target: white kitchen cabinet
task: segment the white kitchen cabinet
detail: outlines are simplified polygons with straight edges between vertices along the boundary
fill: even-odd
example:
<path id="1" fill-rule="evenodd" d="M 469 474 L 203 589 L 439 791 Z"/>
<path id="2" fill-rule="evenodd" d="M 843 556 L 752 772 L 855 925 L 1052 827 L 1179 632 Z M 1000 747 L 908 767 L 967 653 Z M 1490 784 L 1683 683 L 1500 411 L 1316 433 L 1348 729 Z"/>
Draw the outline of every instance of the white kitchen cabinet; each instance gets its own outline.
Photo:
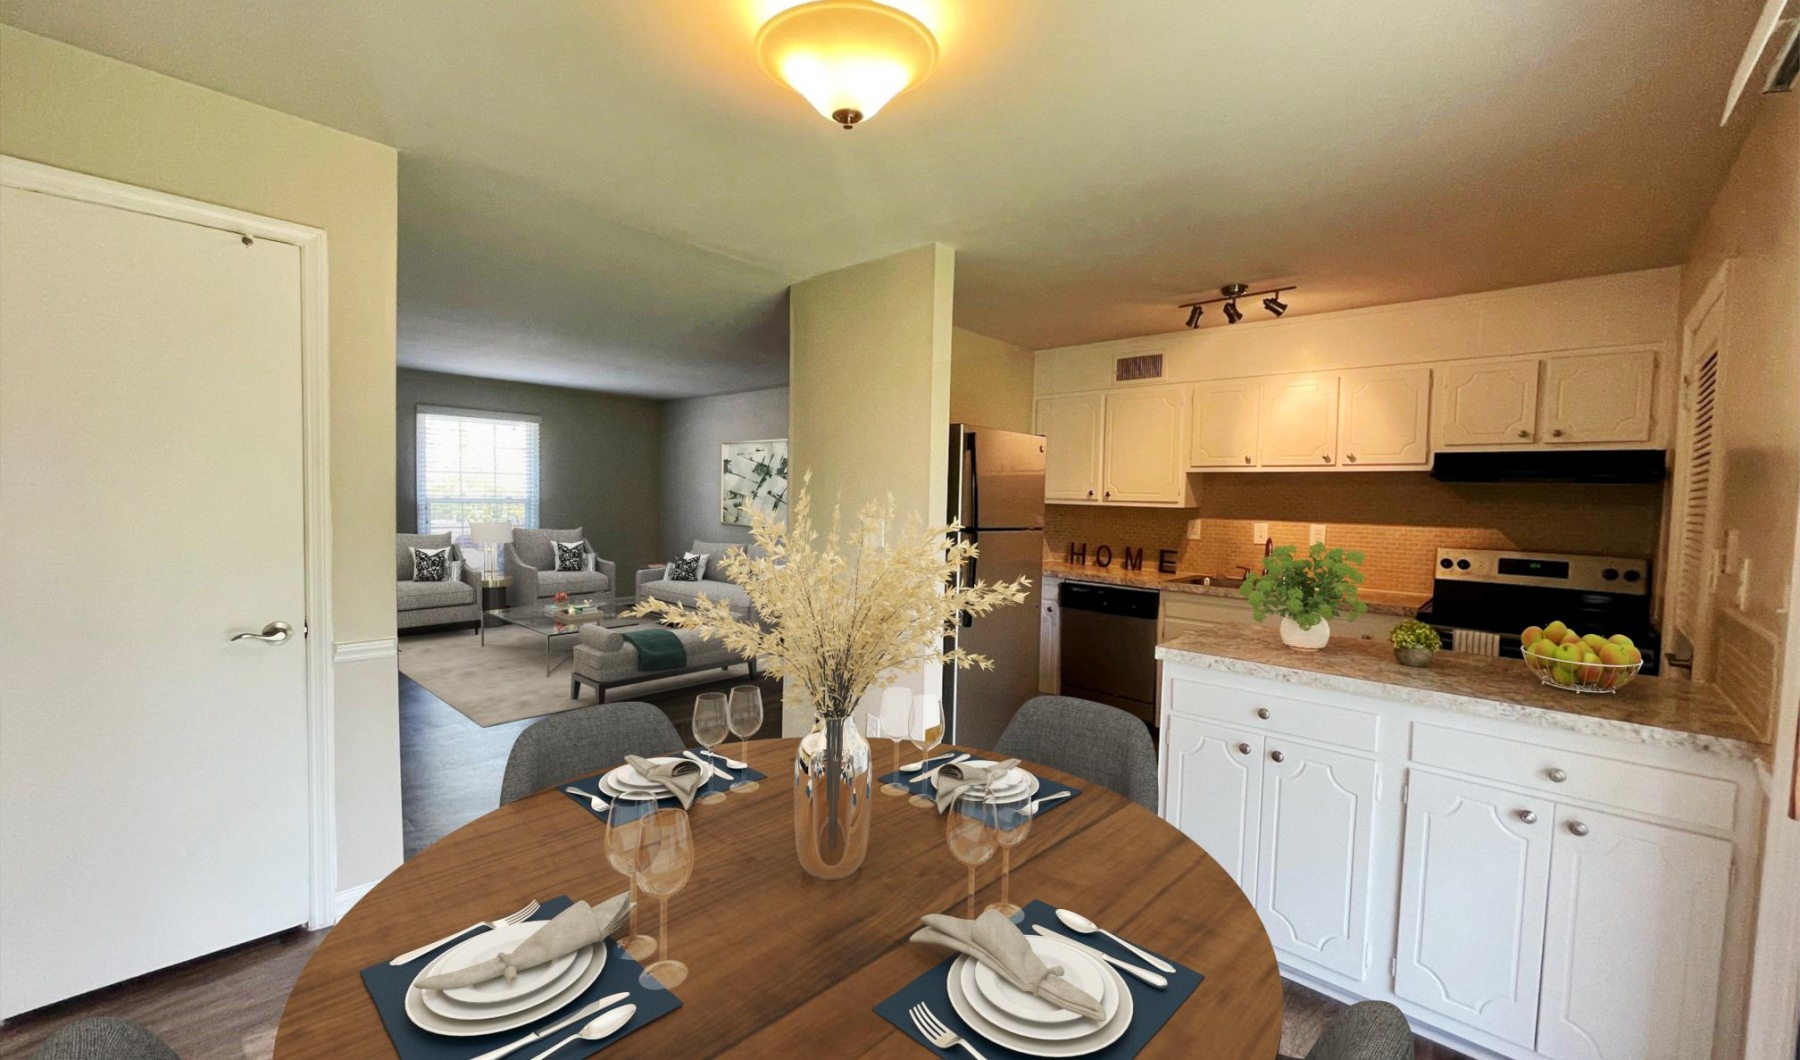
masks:
<path id="1" fill-rule="evenodd" d="M 1331 466 L 1336 462 L 1338 408 L 1338 377 L 1334 375 L 1310 375 L 1269 378 L 1261 381 L 1259 405 L 1258 463 L 1264 467 Z"/>
<path id="2" fill-rule="evenodd" d="M 1231 875 L 1248 896 L 1255 896 L 1262 793 L 1261 763 L 1263 736 L 1182 716 L 1166 716 L 1161 735 L 1164 746 L 1164 787 L 1161 800 L 1164 817 L 1200 846 Z"/>
<path id="3" fill-rule="evenodd" d="M 1196 385 L 1192 391 L 1189 466 L 1197 468 L 1246 467 L 1254 465 L 1257 448 L 1261 382 L 1254 378 Z"/>
<path id="4" fill-rule="evenodd" d="M 1412 770 L 1408 779 L 1394 982 L 1395 994 L 1530 1049 L 1534 1042 L 1538 1015 L 1539 981 L 1555 807 L 1549 800 L 1522 796 L 1471 781 Z"/>
<path id="5" fill-rule="evenodd" d="M 1545 357 L 1540 440 L 1554 444 L 1605 443 L 1641 443 L 1649 440 L 1654 399 L 1655 353 L 1652 349 L 1620 352 Z"/>
<path id="6" fill-rule="evenodd" d="M 1431 368 L 1387 368 L 1344 373 L 1339 379 L 1338 436 L 1336 451 L 1342 466 L 1367 467 L 1422 467 L 1430 462 L 1429 419 L 1431 393 Z"/>
<path id="7" fill-rule="evenodd" d="M 1089 393 L 1040 398 L 1036 407 L 1036 431 L 1046 437 L 1046 462 L 1045 479 L 1046 501 L 1093 502 L 1099 500 L 1103 462 L 1105 394 Z"/>
<path id="8" fill-rule="evenodd" d="M 1670 827 L 1564 806 L 1558 812 L 1551 858 L 1546 943 L 1544 947 L 1537 1052 L 1554 1060 L 1674 1060 L 1712 1055 L 1732 850 L 1728 842 Z"/>
<path id="9" fill-rule="evenodd" d="M 1060 693 L 1060 619 L 1058 598 L 1061 580 L 1053 577 L 1045 577 L 1042 582 L 1040 597 L 1039 691 L 1047 696 Z"/>
<path id="10" fill-rule="evenodd" d="M 1539 364 L 1538 358 L 1523 360 L 1450 363 L 1438 369 L 1435 402 L 1437 413 L 1437 444 L 1448 447 L 1518 445 L 1536 442 Z"/>
<path id="11" fill-rule="evenodd" d="M 1367 974 L 1369 866 L 1374 818 L 1376 771 L 1372 760 L 1270 735 L 1264 743 L 1260 830 L 1258 845 L 1255 902 L 1275 947 L 1359 982 Z"/>
<path id="12" fill-rule="evenodd" d="M 1186 388 L 1162 387 L 1111 392 L 1105 395 L 1103 502 L 1109 503 L 1182 505 L 1187 493 L 1186 470 L 1188 419 Z"/>

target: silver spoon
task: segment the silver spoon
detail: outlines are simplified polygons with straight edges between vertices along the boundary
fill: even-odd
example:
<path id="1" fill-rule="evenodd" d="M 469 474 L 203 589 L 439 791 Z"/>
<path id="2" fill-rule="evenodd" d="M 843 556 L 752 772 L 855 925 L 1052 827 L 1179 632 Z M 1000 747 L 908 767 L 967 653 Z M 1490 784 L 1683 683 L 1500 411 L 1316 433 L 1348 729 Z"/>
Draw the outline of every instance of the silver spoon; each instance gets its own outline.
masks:
<path id="1" fill-rule="evenodd" d="M 1111 932 L 1101 928 L 1090 920 L 1067 909 L 1059 908 L 1055 912 L 1057 919 L 1067 927 L 1081 934 L 1099 933 L 1111 939 L 1161 971 L 1172 974 L 1176 972 L 1176 968 L 1171 964 Z"/>
<path id="2" fill-rule="evenodd" d="M 589 799 L 592 810 L 599 813 L 606 813 L 610 811 L 610 804 L 604 801 L 599 795 L 583 791 L 573 787 L 563 789 L 568 793 Z"/>
<path id="3" fill-rule="evenodd" d="M 954 757 L 956 752 L 948 752 L 942 754 L 936 755 L 923 759 L 918 762 L 908 764 L 901 767 L 901 771 L 909 773 L 918 771 L 926 767 L 926 765 L 939 759 Z"/>
<path id="4" fill-rule="evenodd" d="M 544 1052 L 537 1055 L 530 1060 L 543 1060 L 567 1045 L 577 1040 L 595 1041 L 608 1036 L 619 1030 L 635 1016 L 636 1008 L 635 1004 L 628 1004 L 607 1011 L 584 1026 L 578 1033 L 563 1040 Z"/>

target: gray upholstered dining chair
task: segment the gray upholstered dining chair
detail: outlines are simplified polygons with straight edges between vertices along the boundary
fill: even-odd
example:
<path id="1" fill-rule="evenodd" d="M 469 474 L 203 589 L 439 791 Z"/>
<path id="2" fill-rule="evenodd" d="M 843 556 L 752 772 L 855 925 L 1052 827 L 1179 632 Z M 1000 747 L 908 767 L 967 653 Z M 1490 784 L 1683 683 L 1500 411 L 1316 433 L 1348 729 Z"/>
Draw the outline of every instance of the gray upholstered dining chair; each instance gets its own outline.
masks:
<path id="1" fill-rule="evenodd" d="M 157 1035 L 137 1024 L 113 1017 L 102 1016 L 79 1019 L 57 1030 L 33 1055 L 33 1060 L 180 1060 L 179 1056 Z"/>
<path id="2" fill-rule="evenodd" d="M 621 763 L 628 753 L 645 756 L 676 754 L 685 748 L 673 723 L 658 707 L 645 702 L 616 702 L 583 707 L 541 719 L 521 732 L 511 749 L 504 772 L 500 796 L 502 806 L 570 779 Z"/>
<path id="3" fill-rule="evenodd" d="M 1007 726 L 994 748 L 995 753 L 1040 763 L 1106 787 L 1155 812 L 1158 807 L 1157 760 L 1147 727 L 1140 720 L 1122 710 L 1074 697 L 1037 696 L 1023 705 Z"/>
<path id="4" fill-rule="evenodd" d="M 1365 1001 L 1356 1003 L 1334 1017 L 1307 1054 L 1305 1060 L 1413 1060 L 1415 1053 L 1414 1039 L 1404 1016 L 1397 1007 L 1387 1002 Z"/>

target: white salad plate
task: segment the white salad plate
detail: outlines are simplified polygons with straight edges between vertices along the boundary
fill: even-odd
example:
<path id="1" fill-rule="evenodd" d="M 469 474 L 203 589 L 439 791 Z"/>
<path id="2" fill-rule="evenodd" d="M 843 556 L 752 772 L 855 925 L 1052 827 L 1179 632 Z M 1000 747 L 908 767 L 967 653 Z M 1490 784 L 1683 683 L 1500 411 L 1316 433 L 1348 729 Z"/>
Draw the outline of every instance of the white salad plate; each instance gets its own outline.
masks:
<path id="1" fill-rule="evenodd" d="M 954 1011 L 978 1036 L 1026 1055 L 1042 1057 L 1074 1057 L 1087 1055 L 1113 1044 L 1129 1029 L 1135 1006 L 1129 989 L 1116 971 L 1109 967 L 1103 970 L 1118 998 L 1117 1008 L 1106 1022 L 1082 1037 L 1063 1040 L 1050 1040 L 1010 1031 L 984 1016 L 972 1004 L 962 985 L 961 963 L 974 963 L 969 957 L 959 957 L 950 970 L 947 984 L 949 1000 Z"/>
<path id="2" fill-rule="evenodd" d="M 1044 1037 L 1076 1037 L 1091 1032 L 1112 1015 L 1118 1003 L 1117 993 L 1109 993 L 1110 980 L 1104 973 L 1101 962 L 1065 943 L 1040 936 L 1027 936 L 1034 953 L 1048 966 L 1061 967 L 1067 980 L 1100 1001 L 1104 1015 L 1098 1023 L 1010 985 L 988 965 L 973 961 L 965 968 L 963 982 L 965 992 L 980 1011 L 998 1025 L 1022 1034 Z M 1070 1029 L 1072 1033 L 1044 1033 L 1052 1029 Z"/>
<path id="3" fill-rule="evenodd" d="M 414 988 L 406 991 L 405 1010 L 410 1021 L 427 1032 L 453 1037 L 471 1037 L 497 1033 L 522 1027 L 551 1014 L 577 1000 L 599 977 L 605 965 L 605 943 L 599 943 L 582 951 L 590 954 L 586 968 L 567 985 L 527 1008 L 502 1016 L 485 1019 L 448 1018 L 433 1011 L 424 1004 L 426 991 Z"/>
<path id="4" fill-rule="evenodd" d="M 635 801 L 655 800 L 664 796 L 665 792 L 661 787 L 650 789 L 624 788 L 613 782 L 610 777 L 603 777 L 599 785 L 601 792 L 611 798 Z"/>

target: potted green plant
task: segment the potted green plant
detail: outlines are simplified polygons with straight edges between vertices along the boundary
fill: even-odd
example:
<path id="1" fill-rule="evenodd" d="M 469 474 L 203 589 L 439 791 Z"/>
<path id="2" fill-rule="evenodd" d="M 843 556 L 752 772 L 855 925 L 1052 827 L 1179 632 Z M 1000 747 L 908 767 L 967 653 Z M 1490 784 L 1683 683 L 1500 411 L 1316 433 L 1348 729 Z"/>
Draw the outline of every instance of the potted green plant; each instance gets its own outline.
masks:
<path id="1" fill-rule="evenodd" d="M 1330 635 L 1329 619 L 1343 614 L 1352 619 L 1368 609 L 1357 597 L 1356 587 L 1362 582 L 1362 553 L 1324 546 L 1323 542 L 1313 544 L 1304 556 L 1297 555 L 1297 545 L 1278 546 L 1265 560 L 1263 572 L 1251 575 L 1240 588 L 1240 594 L 1251 603 L 1254 618 L 1260 623 L 1270 614 L 1282 616 L 1280 631 L 1283 642 L 1295 650 L 1318 651 L 1328 643 Z"/>
<path id="2" fill-rule="evenodd" d="M 1390 639 L 1394 647 L 1396 660 L 1402 665 L 1414 667 L 1429 667 L 1432 663 L 1434 655 L 1442 646 L 1440 636 L 1431 626 L 1415 619 L 1409 619 L 1396 626 L 1391 632 Z"/>

